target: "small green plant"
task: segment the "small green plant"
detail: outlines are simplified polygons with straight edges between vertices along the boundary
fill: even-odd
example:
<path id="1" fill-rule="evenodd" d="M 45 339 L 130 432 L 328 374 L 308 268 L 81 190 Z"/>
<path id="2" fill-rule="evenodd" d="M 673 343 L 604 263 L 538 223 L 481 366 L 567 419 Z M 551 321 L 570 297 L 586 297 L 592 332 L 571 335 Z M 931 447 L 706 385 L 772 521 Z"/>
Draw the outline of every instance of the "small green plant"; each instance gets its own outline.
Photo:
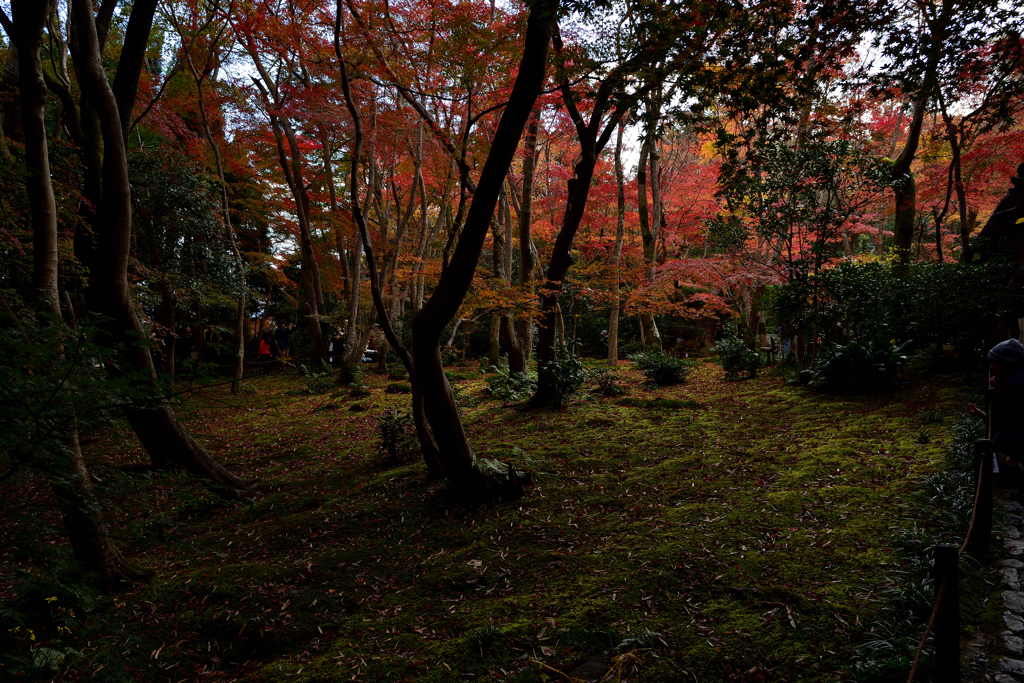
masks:
<path id="1" fill-rule="evenodd" d="M 456 403 L 459 408 L 467 408 L 472 407 L 478 404 L 479 400 L 471 394 L 461 385 L 452 383 L 451 387 Z"/>
<path id="2" fill-rule="evenodd" d="M 818 358 L 811 368 L 811 381 L 831 391 L 841 391 L 845 393 L 867 393 L 887 390 L 893 387 L 897 374 L 907 365 L 907 356 L 903 353 L 912 341 L 909 340 L 897 345 L 894 339 L 887 339 L 881 335 L 852 341 L 844 345 L 837 345 Z"/>
<path id="3" fill-rule="evenodd" d="M 491 366 L 489 371 L 495 373 L 486 378 L 487 386 L 486 391 L 496 398 L 506 402 L 521 402 L 530 397 L 535 390 L 537 378 L 535 373 L 516 373 L 510 372 L 506 362 L 498 366 Z"/>
<path id="4" fill-rule="evenodd" d="M 336 384 L 340 386 L 360 387 L 365 386 L 363 379 L 363 370 L 360 364 L 354 364 L 350 365 L 342 365 L 338 374 Z"/>
<path id="5" fill-rule="evenodd" d="M 742 373 L 746 373 L 750 377 L 755 377 L 758 369 L 762 366 L 762 360 L 759 354 L 747 348 L 746 344 L 740 338 L 730 336 L 717 342 L 714 348 L 719 357 L 719 361 L 725 372 L 725 379 L 730 380 L 738 379 Z"/>
<path id="6" fill-rule="evenodd" d="M 411 417 L 408 413 L 391 408 L 386 411 L 381 417 L 377 418 L 377 425 L 380 442 L 377 450 L 385 462 L 403 462 L 409 460 L 414 452 L 417 442 L 412 423 Z"/>
<path id="7" fill-rule="evenodd" d="M 684 383 L 695 362 L 682 359 L 673 358 L 665 354 L 654 351 L 648 351 L 629 356 L 630 360 L 640 369 L 648 380 L 649 384 L 656 386 L 667 386 Z"/>
<path id="8" fill-rule="evenodd" d="M 589 370 L 589 376 L 596 386 L 598 392 L 605 396 L 621 396 L 625 391 L 619 383 L 619 377 L 617 372 L 608 368 L 599 367 Z"/>
<path id="9" fill-rule="evenodd" d="M 299 368 L 303 375 L 306 384 L 305 389 L 305 393 L 313 395 L 324 393 L 332 388 L 333 384 L 330 373 L 317 370 L 300 364 Z"/>
<path id="10" fill-rule="evenodd" d="M 544 377 L 550 390 L 550 395 L 546 397 L 544 402 L 550 407 L 561 408 L 569 398 L 575 395 L 581 390 L 586 379 L 586 373 L 578 356 L 573 353 L 569 353 L 564 357 L 542 362 L 539 369 L 539 375 Z"/>

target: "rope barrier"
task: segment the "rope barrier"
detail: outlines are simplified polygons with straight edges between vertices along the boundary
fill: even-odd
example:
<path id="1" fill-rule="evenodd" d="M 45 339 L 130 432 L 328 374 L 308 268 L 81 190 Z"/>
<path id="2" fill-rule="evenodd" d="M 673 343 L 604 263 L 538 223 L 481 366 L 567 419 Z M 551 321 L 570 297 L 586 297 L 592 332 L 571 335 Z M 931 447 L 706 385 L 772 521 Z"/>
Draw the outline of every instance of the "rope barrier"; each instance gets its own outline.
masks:
<path id="1" fill-rule="evenodd" d="M 916 675 L 920 657 L 922 653 L 926 640 L 932 629 L 939 610 L 940 603 L 946 588 L 947 582 L 943 579 L 938 592 L 934 606 L 924 633 L 917 648 L 907 683 L 912 683 Z"/>
<path id="2" fill-rule="evenodd" d="M 913 683 L 918 669 L 919 661 L 926 643 L 934 625 L 947 584 L 947 580 L 944 577 L 938 591 L 929 621 L 917 647 L 907 683 Z M 974 529 L 977 516 L 978 504 L 980 500 L 982 480 L 985 466 L 991 467 L 991 459 L 983 456 L 980 461 L 975 494 L 970 523 L 962 545 L 958 551 L 958 558 L 963 555 L 970 541 Z"/>
<path id="3" fill-rule="evenodd" d="M 989 458 L 983 457 L 980 462 L 975 495 L 970 522 L 964 541 L 958 552 L 958 557 L 963 555 L 969 543 L 974 527 L 977 514 L 978 505 L 980 498 L 982 481 L 985 465 L 990 463 Z"/>

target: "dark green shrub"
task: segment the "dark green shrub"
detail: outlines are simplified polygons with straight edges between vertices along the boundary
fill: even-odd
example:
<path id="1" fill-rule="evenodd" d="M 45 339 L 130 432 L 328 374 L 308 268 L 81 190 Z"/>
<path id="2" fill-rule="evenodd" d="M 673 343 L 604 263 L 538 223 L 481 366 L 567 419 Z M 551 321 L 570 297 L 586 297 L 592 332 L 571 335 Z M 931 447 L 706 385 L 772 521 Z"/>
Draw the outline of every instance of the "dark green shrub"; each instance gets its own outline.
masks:
<path id="1" fill-rule="evenodd" d="M 654 351 L 649 351 L 629 356 L 630 360 L 641 370 L 649 382 L 657 386 L 666 386 L 684 383 L 692 368 L 697 363 L 687 360 L 674 358 L 662 353 Z"/>
<path id="2" fill-rule="evenodd" d="M 762 365 L 762 360 L 759 354 L 749 349 L 743 341 L 737 337 L 726 337 L 715 344 L 715 350 L 719 357 L 719 361 L 725 372 L 725 380 L 739 379 L 741 373 L 747 373 L 750 378 L 756 376 L 757 371 Z"/>
<path id="3" fill-rule="evenodd" d="M 333 381 L 329 372 L 319 371 L 300 364 L 299 368 L 303 375 L 306 383 L 305 392 L 312 395 L 321 394 L 331 389 L 333 385 Z"/>
<path id="4" fill-rule="evenodd" d="M 336 382 L 337 386 L 343 386 L 360 387 L 365 386 L 363 380 L 363 370 L 360 364 L 354 364 L 350 365 L 341 365 Z"/>
<path id="5" fill-rule="evenodd" d="M 546 397 L 546 402 L 549 407 L 561 408 L 567 400 L 579 392 L 586 379 L 586 373 L 578 356 L 572 354 L 560 359 L 555 359 L 541 363 L 539 371 L 540 375 L 544 376 L 550 388 L 550 395 Z"/>
<path id="6" fill-rule="evenodd" d="M 381 417 L 377 418 L 377 425 L 380 442 L 378 446 L 378 452 L 386 462 L 400 462 L 410 460 L 418 443 L 414 430 L 411 417 L 408 413 L 391 408 L 387 410 Z"/>
<path id="7" fill-rule="evenodd" d="M 596 386 L 598 392 L 605 396 L 619 396 L 623 394 L 624 390 L 619 383 L 619 377 L 617 372 L 608 368 L 599 368 L 592 368 L 589 372 L 590 377 Z"/>
<path id="8" fill-rule="evenodd" d="M 506 363 L 499 366 L 491 366 L 489 371 L 495 373 L 487 379 L 487 387 L 486 391 L 496 398 L 508 402 L 519 402 L 528 399 L 535 390 L 537 378 L 534 373 L 510 373 Z"/>
<path id="9" fill-rule="evenodd" d="M 896 346 L 895 341 L 876 336 L 860 340 L 853 340 L 844 345 L 835 345 L 816 360 L 811 369 L 811 381 L 830 391 L 849 393 L 863 393 L 888 390 L 893 387 L 898 372 L 905 367 L 907 360 L 904 350 L 911 344 L 910 339 Z"/>

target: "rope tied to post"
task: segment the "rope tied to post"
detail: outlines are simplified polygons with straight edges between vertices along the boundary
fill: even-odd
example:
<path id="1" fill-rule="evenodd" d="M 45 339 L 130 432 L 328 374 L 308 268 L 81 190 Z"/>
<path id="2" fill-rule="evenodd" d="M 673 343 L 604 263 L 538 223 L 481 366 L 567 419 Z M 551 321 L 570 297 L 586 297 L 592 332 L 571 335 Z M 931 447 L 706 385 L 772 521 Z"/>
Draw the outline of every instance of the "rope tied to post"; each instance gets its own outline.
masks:
<path id="1" fill-rule="evenodd" d="M 947 579 L 943 578 L 938 590 L 930 617 L 916 650 L 907 683 L 913 683 L 918 669 L 920 659 L 927 640 L 933 629 L 947 585 Z M 962 557 L 970 542 L 975 526 L 982 487 L 982 480 L 985 466 L 991 467 L 991 462 L 989 458 L 983 456 L 980 460 L 975 493 L 970 522 L 963 543 L 957 551 L 957 558 Z"/>

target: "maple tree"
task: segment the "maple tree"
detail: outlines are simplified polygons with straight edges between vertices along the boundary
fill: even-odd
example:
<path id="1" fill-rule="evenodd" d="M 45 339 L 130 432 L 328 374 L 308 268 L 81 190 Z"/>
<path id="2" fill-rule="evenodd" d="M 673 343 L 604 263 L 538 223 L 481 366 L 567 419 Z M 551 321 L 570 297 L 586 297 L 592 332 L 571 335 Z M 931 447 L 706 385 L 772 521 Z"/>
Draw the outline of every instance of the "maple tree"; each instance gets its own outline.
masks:
<path id="1" fill-rule="evenodd" d="M 116 370 L 139 371 L 155 394 L 164 386 L 152 359 L 162 349 L 173 381 L 181 324 L 195 324 L 197 342 L 221 335 L 231 351 L 206 346 L 200 358 L 231 367 L 232 389 L 239 392 L 257 339 L 272 323 L 293 319 L 306 323 L 295 341 L 308 368 L 322 368 L 333 331 L 344 326 L 342 364 L 358 366 L 377 323 L 410 377 L 412 412 L 429 477 L 447 477 L 474 502 L 521 494 L 525 479 L 511 467 L 481 462 L 467 437 L 442 359 L 445 347 L 480 319 L 474 352 L 524 378 L 535 355 L 541 370 L 533 405 L 550 405 L 561 349 L 584 336 L 593 346 L 607 314 L 607 361 L 617 364 L 621 347 L 671 349 L 671 327 L 738 318 L 751 344 L 769 284 L 809 281 L 843 260 L 973 261 L 978 224 L 1010 235 L 1018 197 L 1002 198 L 1022 152 L 1020 11 L 983 0 L 930 3 L 659 3 L 635 0 L 612 3 L 401 2 L 296 0 L 92 3 L 77 0 L 3 18 L 12 42 L 23 41 L 19 101 L 3 101 L 0 161 L 8 191 L 0 231 L 7 254 L 2 290 L 42 315 L 100 316 L 101 343 L 120 348 Z M 231 491 L 246 486 L 184 432 L 168 400 L 127 405 L 126 414 L 156 466 L 180 466 Z M 879 59 L 865 66 L 863 36 L 869 30 Z M 816 321 L 791 336 L 820 336 Z"/>

